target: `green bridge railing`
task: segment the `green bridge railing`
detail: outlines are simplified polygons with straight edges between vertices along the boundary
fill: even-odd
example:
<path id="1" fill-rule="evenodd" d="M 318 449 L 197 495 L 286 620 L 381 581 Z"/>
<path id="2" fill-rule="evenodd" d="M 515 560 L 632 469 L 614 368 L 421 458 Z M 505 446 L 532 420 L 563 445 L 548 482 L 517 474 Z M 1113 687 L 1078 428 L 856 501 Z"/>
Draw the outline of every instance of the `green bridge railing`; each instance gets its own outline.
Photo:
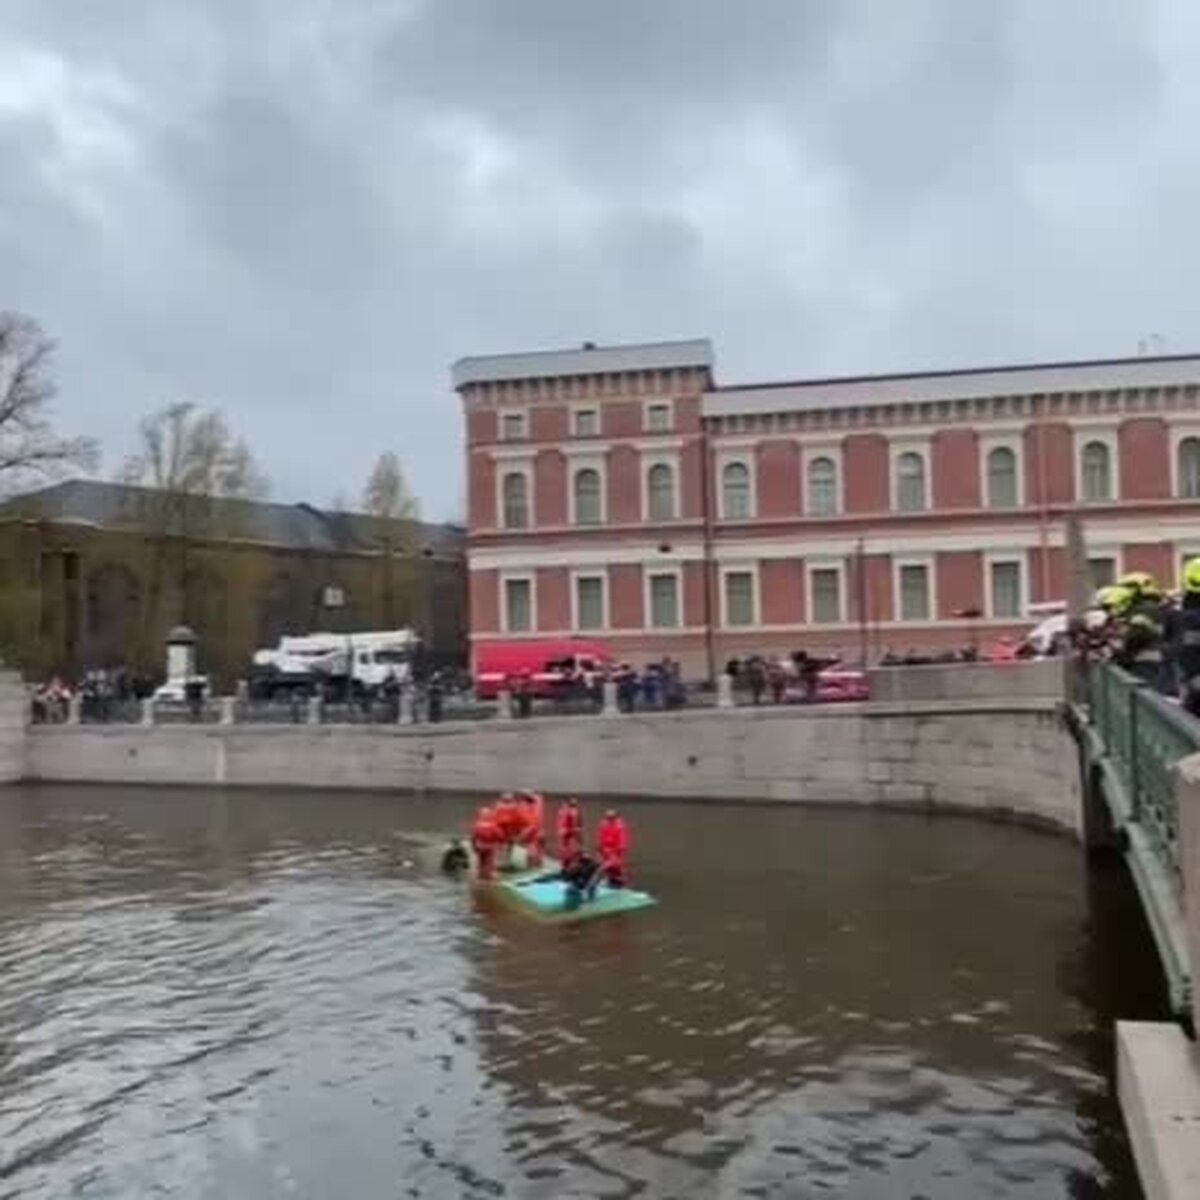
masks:
<path id="1" fill-rule="evenodd" d="M 1174 1005 L 1183 1012 L 1189 1004 L 1191 976 L 1183 914 L 1183 877 L 1180 850 L 1176 765 L 1187 756 L 1200 751 L 1200 722 L 1122 668 L 1106 664 L 1081 664 L 1075 676 L 1073 701 L 1087 740 L 1087 755 L 1125 851 L 1165 967 Z"/>

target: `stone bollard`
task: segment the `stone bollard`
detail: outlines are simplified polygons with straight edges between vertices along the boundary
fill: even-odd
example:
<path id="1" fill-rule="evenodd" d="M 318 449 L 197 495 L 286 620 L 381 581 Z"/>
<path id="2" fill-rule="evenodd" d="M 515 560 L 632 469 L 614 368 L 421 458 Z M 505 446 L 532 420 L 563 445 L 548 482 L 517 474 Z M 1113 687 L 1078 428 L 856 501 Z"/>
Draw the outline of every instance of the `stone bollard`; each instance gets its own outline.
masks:
<path id="1" fill-rule="evenodd" d="M 513 719 L 512 693 L 508 689 L 502 689 L 498 692 L 496 717 L 504 721 Z"/>
<path id="2" fill-rule="evenodd" d="M 71 725 L 79 725 L 82 720 L 82 695 L 77 692 L 70 694 L 68 701 L 67 716 L 67 723 Z"/>
<path id="3" fill-rule="evenodd" d="M 306 722 L 310 725 L 320 725 L 322 721 L 322 700 L 320 696 L 315 695 L 309 697 L 307 704 Z"/>
<path id="4" fill-rule="evenodd" d="M 717 684 L 717 707 L 723 709 L 730 709 L 734 707 L 734 700 L 733 677 L 723 671 L 718 677 Z"/>
<path id="5" fill-rule="evenodd" d="M 219 699 L 220 711 L 219 724 L 228 726 L 236 723 L 236 707 L 237 699 L 233 696 L 224 696 Z"/>
<path id="6" fill-rule="evenodd" d="M 414 694 L 412 688 L 403 688 L 399 694 L 397 710 L 397 722 L 402 725 L 411 725 L 415 723 L 415 715 Z"/>
<path id="7" fill-rule="evenodd" d="M 618 702 L 618 686 L 615 680 L 605 680 L 602 685 L 603 702 L 601 715 L 608 717 L 618 716 L 620 712 Z"/>
<path id="8" fill-rule="evenodd" d="M 152 726 L 155 724 L 156 704 L 154 697 L 144 697 L 141 702 L 141 725 L 146 726 Z"/>

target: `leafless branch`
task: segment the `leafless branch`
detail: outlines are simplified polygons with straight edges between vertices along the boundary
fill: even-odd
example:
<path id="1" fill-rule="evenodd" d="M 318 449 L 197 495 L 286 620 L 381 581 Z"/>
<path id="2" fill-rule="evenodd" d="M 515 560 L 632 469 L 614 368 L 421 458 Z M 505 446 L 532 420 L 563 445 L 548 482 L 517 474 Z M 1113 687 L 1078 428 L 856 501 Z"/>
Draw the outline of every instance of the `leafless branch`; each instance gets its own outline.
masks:
<path id="1" fill-rule="evenodd" d="M 49 409 L 56 392 L 49 370 L 54 346 L 34 319 L 15 312 L 2 312 L 0 316 L 0 483 L 28 474 L 53 476 L 71 468 L 93 469 L 98 461 L 98 451 L 95 441 L 87 438 L 62 436 L 55 430 Z"/>

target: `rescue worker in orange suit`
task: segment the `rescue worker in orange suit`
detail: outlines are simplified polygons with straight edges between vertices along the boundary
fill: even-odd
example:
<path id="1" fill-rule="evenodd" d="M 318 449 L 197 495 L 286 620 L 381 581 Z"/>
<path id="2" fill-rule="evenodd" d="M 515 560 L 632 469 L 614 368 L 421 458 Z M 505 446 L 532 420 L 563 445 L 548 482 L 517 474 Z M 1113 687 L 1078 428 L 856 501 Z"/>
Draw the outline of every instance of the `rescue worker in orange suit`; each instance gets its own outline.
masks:
<path id="1" fill-rule="evenodd" d="M 556 828 L 559 860 L 565 868 L 570 865 L 583 849 L 583 817 L 577 799 L 571 798 L 559 806 L 556 819 Z"/>
<path id="2" fill-rule="evenodd" d="M 523 830 L 524 818 L 521 808 L 511 793 L 504 793 L 497 802 L 495 808 L 495 821 L 498 829 L 499 839 L 504 848 L 505 862 L 511 862 L 512 848 L 520 839 Z"/>
<path id="3" fill-rule="evenodd" d="M 526 852 L 526 867 L 531 868 L 541 867 L 545 843 L 543 822 L 544 798 L 539 793 L 527 792 L 521 796 L 521 806 L 523 822 L 522 827 L 521 842 Z"/>
<path id="4" fill-rule="evenodd" d="M 477 877 L 482 881 L 493 881 L 496 876 L 496 857 L 502 838 L 496 819 L 494 810 L 487 805 L 479 809 L 471 829 L 471 843 L 476 856 L 477 868 Z"/>
<path id="5" fill-rule="evenodd" d="M 603 876 L 611 887 L 624 887 L 626 882 L 625 860 L 629 847 L 629 831 L 623 819 L 613 810 L 608 810 L 597 829 L 597 847 Z"/>

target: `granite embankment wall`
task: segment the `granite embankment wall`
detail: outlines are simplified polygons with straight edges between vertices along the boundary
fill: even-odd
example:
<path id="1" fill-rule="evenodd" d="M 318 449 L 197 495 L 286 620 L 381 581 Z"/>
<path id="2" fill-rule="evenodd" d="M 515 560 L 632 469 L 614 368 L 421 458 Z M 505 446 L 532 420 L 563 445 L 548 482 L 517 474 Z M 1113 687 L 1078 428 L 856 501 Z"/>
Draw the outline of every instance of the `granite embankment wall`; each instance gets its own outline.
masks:
<path id="1" fill-rule="evenodd" d="M 26 728 L 29 710 L 28 696 L 19 674 L 0 669 L 0 784 L 17 781 L 27 776 L 28 772 Z"/>
<path id="2" fill-rule="evenodd" d="M 1059 701 L 1067 695 L 1068 661 L 1061 659 L 1043 659 L 1000 664 L 982 663 L 963 663 L 923 666 L 878 668 L 868 672 L 871 700 L 882 702 L 947 701 L 971 702 L 1029 700 Z"/>
<path id="3" fill-rule="evenodd" d="M 27 776 L 37 780 L 103 783 L 360 788 L 475 792 L 530 787 L 561 793 L 893 805 L 974 810 L 1028 816 L 1076 833 L 1081 825 L 1076 750 L 1056 704 L 1046 700 L 1012 701 L 846 705 L 841 707 L 713 710 L 614 717 L 573 717 L 418 726 L 36 726 L 27 731 Z"/>

